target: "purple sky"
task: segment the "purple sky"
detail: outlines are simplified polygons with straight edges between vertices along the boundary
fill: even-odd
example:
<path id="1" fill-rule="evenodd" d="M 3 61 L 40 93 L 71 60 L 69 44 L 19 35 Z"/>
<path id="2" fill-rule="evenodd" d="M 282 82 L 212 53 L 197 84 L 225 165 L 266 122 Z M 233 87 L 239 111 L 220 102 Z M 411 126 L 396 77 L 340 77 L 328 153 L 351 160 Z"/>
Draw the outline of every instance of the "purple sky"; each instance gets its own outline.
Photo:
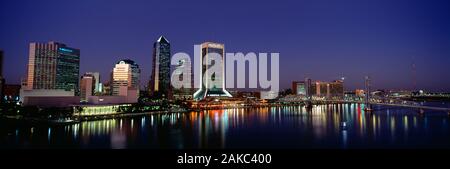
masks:
<path id="1" fill-rule="evenodd" d="M 412 63 L 416 62 L 417 80 L 417 88 L 436 91 L 450 91 L 450 2 L 445 0 L 440 1 L 416 0 L 329 0 L 265 1 L 201 1 L 93 0 L 2 0 L 0 3 L 0 49 L 4 50 L 6 55 L 4 73 L 7 83 L 19 83 L 21 77 L 25 77 L 28 55 L 28 43 L 54 40 L 81 49 L 81 73 L 88 71 L 100 71 L 104 81 L 115 62 L 124 58 L 129 58 L 136 61 L 142 68 L 142 82 L 148 82 L 151 69 L 152 45 L 160 35 L 165 35 L 172 44 L 172 52 L 186 52 L 193 56 L 193 45 L 206 41 L 224 42 L 227 52 L 280 52 L 280 84 L 282 88 L 288 88 L 292 80 L 301 80 L 308 76 L 315 80 L 329 81 L 346 76 L 346 89 L 363 88 L 363 77 L 367 74 L 372 76 L 374 88 L 381 89 L 413 88 Z"/>

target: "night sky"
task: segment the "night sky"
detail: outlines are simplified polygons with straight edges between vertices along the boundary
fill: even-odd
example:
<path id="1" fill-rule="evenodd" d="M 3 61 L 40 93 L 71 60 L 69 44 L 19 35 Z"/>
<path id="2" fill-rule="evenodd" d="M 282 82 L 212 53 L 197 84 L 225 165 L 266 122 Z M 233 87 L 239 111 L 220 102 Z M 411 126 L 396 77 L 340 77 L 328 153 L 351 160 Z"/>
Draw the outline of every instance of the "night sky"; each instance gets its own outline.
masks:
<path id="1" fill-rule="evenodd" d="M 280 52 L 280 84 L 282 88 L 289 88 L 292 80 L 302 80 L 307 76 L 314 80 L 329 81 L 345 76 L 346 89 L 363 88 L 365 75 L 371 75 L 375 89 L 413 89 L 412 63 L 416 63 L 417 88 L 435 91 L 450 91 L 450 1 L 416 0 L 311 0 L 285 1 L 199 1 L 99 0 L 1 0 L 0 4 L 0 48 L 5 51 L 4 75 L 8 84 L 19 84 L 21 77 L 25 77 L 28 57 L 28 43 L 35 42 L 57 41 L 81 50 L 81 74 L 88 71 L 100 71 L 104 82 L 117 60 L 128 58 L 136 61 L 142 67 L 142 85 L 146 84 L 151 73 L 151 63 L 153 44 L 161 34 L 171 42 L 173 52 L 186 52 L 193 56 L 193 45 L 208 41 L 224 43 L 227 52 Z"/>

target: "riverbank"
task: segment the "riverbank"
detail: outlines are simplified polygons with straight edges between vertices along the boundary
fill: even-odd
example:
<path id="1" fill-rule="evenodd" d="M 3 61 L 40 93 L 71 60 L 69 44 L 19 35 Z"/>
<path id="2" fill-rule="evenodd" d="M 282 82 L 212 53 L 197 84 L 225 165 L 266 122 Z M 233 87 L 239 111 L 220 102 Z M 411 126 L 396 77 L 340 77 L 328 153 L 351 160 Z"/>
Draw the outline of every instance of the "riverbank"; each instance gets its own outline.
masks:
<path id="1" fill-rule="evenodd" d="M 107 115 L 86 116 L 78 117 L 74 117 L 78 122 L 87 121 L 91 121 L 107 119 L 121 118 L 132 117 L 150 115 L 156 114 L 173 113 L 182 113 L 189 112 L 188 110 L 178 111 L 169 111 L 165 110 L 167 111 L 154 111 L 148 112 L 130 113 L 123 113 Z"/>
<path id="2" fill-rule="evenodd" d="M 122 113 L 106 115 L 81 116 L 75 116 L 67 117 L 59 119 L 51 119 L 39 117 L 25 117 L 21 115 L 4 115 L 0 117 L 4 120 L 6 120 L 12 122 L 24 123 L 33 124 L 37 124 L 42 125 L 40 124 L 49 125 L 67 125 L 79 123 L 85 121 L 92 121 L 108 119 L 132 117 L 150 115 L 154 114 L 175 113 L 181 113 L 188 112 L 188 110 L 170 111 L 165 110 L 167 111 L 154 111 L 146 112 L 126 113 Z"/>

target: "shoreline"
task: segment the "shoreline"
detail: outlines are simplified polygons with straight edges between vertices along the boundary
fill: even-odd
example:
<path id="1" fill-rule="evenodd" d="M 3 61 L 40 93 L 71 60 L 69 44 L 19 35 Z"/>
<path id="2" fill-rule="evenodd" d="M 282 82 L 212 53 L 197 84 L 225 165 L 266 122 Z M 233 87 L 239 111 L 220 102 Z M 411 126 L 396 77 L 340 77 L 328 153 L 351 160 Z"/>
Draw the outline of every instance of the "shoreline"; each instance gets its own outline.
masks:
<path id="1" fill-rule="evenodd" d="M 83 116 L 73 115 L 65 120 L 61 120 L 49 119 L 37 117 L 25 117 L 22 115 L 0 115 L 0 118 L 17 122 L 21 122 L 33 124 L 59 125 L 67 125 L 80 123 L 84 121 L 92 121 L 108 119 L 123 118 L 150 115 L 156 114 L 173 113 L 177 113 L 198 112 L 212 110 L 228 109 L 257 108 L 271 107 L 290 106 L 305 106 L 305 102 L 291 102 L 289 103 L 268 104 L 262 105 L 252 106 L 248 105 L 230 106 L 217 107 L 213 106 L 210 107 L 192 108 L 184 110 L 171 111 L 167 110 L 152 111 L 146 112 L 122 113 L 109 114 L 103 115 L 99 115 Z M 313 105 L 334 104 L 359 103 L 357 102 L 342 102 L 336 101 L 338 102 L 318 102 Z M 447 113 L 450 115 L 450 112 Z"/>

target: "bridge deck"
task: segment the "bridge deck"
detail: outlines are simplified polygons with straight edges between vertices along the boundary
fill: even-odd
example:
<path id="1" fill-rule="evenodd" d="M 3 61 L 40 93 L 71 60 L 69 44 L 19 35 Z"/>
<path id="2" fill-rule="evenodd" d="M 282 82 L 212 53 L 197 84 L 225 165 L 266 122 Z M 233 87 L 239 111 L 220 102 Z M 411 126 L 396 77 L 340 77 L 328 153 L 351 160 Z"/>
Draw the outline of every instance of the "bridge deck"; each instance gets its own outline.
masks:
<path id="1" fill-rule="evenodd" d="M 423 109 L 432 110 L 443 111 L 450 112 L 450 108 L 440 107 L 423 106 L 417 105 L 401 104 L 383 103 L 372 102 L 369 104 L 376 105 L 390 106 L 399 107 L 414 108 Z M 352 101 L 329 101 L 332 102 L 338 102 L 351 103 L 355 103 L 364 104 L 364 102 Z"/>

